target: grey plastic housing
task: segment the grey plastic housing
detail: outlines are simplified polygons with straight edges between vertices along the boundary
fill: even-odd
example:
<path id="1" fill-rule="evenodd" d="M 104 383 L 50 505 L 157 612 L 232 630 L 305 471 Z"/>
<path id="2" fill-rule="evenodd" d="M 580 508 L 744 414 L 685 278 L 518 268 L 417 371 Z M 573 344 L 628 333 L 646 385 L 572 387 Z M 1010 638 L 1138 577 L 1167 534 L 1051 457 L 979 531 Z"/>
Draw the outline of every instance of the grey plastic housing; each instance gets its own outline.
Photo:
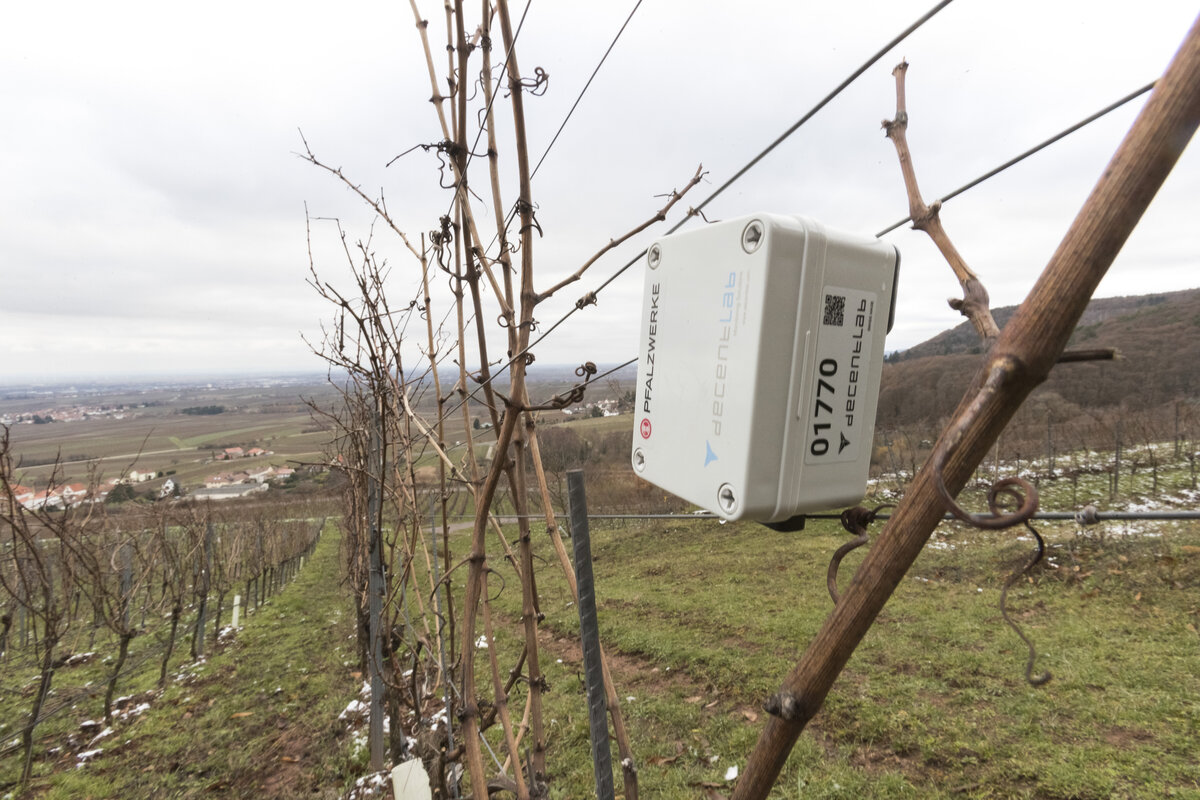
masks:
<path id="1" fill-rule="evenodd" d="M 857 502 L 866 492 L 886 334 L 893 321 L 899 253 L 892 245 L 870 237 L 836 231 L 804 217 L 763 213 L 713 224 L 659 239 L 648 251 L 640 336 L 632 462 L 637 475 L 728 520 L 782 521 L 807 512 L 843 507 Z"/>

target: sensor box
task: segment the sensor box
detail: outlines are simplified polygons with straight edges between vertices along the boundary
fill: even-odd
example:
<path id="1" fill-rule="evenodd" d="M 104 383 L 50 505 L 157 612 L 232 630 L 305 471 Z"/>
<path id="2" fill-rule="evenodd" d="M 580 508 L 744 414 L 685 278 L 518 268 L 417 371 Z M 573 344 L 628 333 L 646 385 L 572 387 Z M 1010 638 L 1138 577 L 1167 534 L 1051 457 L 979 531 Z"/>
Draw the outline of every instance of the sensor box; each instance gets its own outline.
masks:
<path id="1" fill-rule="evenodd" d="M 780 522 L 808 512 L 849 506 L 864 496 L 870 462 L 885 336 L 893 321 L 899 253 L 893 246 L 874 238 L 834 231 L 804 217 L 760 213 L 665 237 L 648 248 L 641 326 L 632 461 L 637 475 L 726 519 Z"/>

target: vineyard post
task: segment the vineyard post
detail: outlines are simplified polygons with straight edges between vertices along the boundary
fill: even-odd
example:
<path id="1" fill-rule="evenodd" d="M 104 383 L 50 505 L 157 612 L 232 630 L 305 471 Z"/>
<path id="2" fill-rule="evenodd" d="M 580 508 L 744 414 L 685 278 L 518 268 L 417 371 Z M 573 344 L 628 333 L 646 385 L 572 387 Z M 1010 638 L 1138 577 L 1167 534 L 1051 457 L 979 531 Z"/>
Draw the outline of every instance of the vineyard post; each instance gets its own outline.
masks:
<path id="1" fill-rule="evenodd" d="M 369 566 L 368 589 L 369 615 L 369 655 L 368 666 L 370 685 L 369 731 L 369 768 L 373 771 L 382 770 L 384 761 L 383 712 L 383 692 L 382 611 L 384 592 L 383 565 L 383 546 L 380 519 L 382 501 L 380 484 L 383 470 L 383 452 L 381 412 L 382 397 L 377 396 L 372 410 L 367 484 L 368 494 L 367 505 L 369 540 Z"/>
<path id="2" fill-rule="evenodd" d="M 1119 484 L 1121 467 L 1122 445 L 1122 417 L 1118 415 L 1115 427 L 1114 458 L 1114 462 L 1110 492 L 1110 502 L 1114 501 L 1119 493 Z"/>
<path id="3" fill-rule="evenodd" d="M 126 541 L 120 544 L 120 596 L 119 600 L 122 626 L 129 628 L 129 606 L 132 593 L 132 546 L 130 542 Z"/>
<path id="4" fill-rule="evenodd" d="M 1046 378 L 1060 356 L 1094 291 L 1200 123 L 1200 23 L 1198 19 L 1025 301 L 993 345 L 928 460 L 865 557 L 850 584 L 769 705 L 772 711 L 733 794 L 733 800 L 761 800 L 769 794 L 799 735 L 818 710 L 839 674 L 941 519 L 947 508 L 942 489 L 954 498 L 1030 392 Z"/>
<path id="5" fill-rule="evenodd" d="M 1181 457 L 1182 447 L 1182 441 L 1180 433 L 1180 410 L 1182 401 L 1177 399 L 1174 404 L 1173 448 L 1173 457 L 1177 460 Z"/>
<path id="6" fill-rule="evenodd" d="M 196 624 L 193 635 L 192 652 L 192 658 L 198 658 L 203 655 L 205 634 L 207 604 L 212 563 L 212 546 L 214 534 L 213 522 L 209 519 L 206 523 L 203 540 L 196 591 L 198 598 L 198 611 Z"/>
<path id="7" fill-rule="evenodd" d="M 615 796 L 607 722 L 607 700 L 604 687 L 602 654 L 600 646 L 584 476 L 583 470 L 568 470 L 569 511 L 578 591 L 578 612 L 580 623 L 596 794 L 598 800 L 610 800 Z"/>
<path id="8" fill-rule="evenodd" d="M 436 527 L 438 495 L 431 493 L 429 497 L 430 528 L 433 557 L 431 561 L 435 588 L 433 595 L 435 613 L 437 617 L 438 667 L 443 676 L 447 675 L 447 663 L 445 649 L 444 617 L 441 600 L 442 592 L 440 587 L 442 582 L 439 572 L 438 553 L 438 532 Z M 454 750 L 453 724 L 450 679 L 446 677 L 443 692 L 447 731 L 447 749 Z M 445 589 L 446 597 L 450 597 L 450 587 L 447 583 Z M 407 596 L 403 599 L 407 604 Z"/>

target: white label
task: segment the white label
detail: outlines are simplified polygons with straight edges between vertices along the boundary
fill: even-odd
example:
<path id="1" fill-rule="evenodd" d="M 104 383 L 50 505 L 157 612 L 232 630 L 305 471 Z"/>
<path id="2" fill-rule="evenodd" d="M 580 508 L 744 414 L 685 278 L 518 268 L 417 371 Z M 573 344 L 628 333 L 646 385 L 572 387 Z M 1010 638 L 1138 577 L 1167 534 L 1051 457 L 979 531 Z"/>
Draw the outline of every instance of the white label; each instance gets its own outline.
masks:
<path id="1" fill-rule="evenodd" d="M 877 297 L 876 293 L 827 285 L 823 291 L 814 365 L 811 376 L 810 392 L 806 404 L 799 409 L 799 417 L 806 420 L 805 464 L 819 464 L 857 461 L 863 446 L 864 413 L 867 404 L 870 352 Z"/>

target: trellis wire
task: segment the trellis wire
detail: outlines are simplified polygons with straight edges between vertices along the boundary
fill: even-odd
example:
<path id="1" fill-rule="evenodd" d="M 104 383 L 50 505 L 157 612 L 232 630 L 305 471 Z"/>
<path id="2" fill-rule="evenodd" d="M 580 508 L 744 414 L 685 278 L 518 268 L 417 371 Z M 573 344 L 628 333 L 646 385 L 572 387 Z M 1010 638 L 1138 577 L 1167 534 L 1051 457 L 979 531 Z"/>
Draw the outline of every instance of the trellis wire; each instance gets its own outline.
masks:
<path id="1" fill-rule="evenodd" d="M 953 1 L 942 0 L 938 4 L 881 48 L 798 120 L 755 156 L 683 218 L 667 231 L 667 235 L 675 232 L 758 163 L 843 91 L 881 58 Z M 493 380 L 527 354 L 583 306 L 575 305 L 550 327 L 522 350 L 509 358 L 505 364 L 493 373 Z M 642 250 L 602 283 L 592 294 L 597 295 L 642 258 L 646 251 Z M 485 384 L 481 383 L 454 410 L 475 397 Z M 451 411 L 441 417 L 446 419 Z"/>

